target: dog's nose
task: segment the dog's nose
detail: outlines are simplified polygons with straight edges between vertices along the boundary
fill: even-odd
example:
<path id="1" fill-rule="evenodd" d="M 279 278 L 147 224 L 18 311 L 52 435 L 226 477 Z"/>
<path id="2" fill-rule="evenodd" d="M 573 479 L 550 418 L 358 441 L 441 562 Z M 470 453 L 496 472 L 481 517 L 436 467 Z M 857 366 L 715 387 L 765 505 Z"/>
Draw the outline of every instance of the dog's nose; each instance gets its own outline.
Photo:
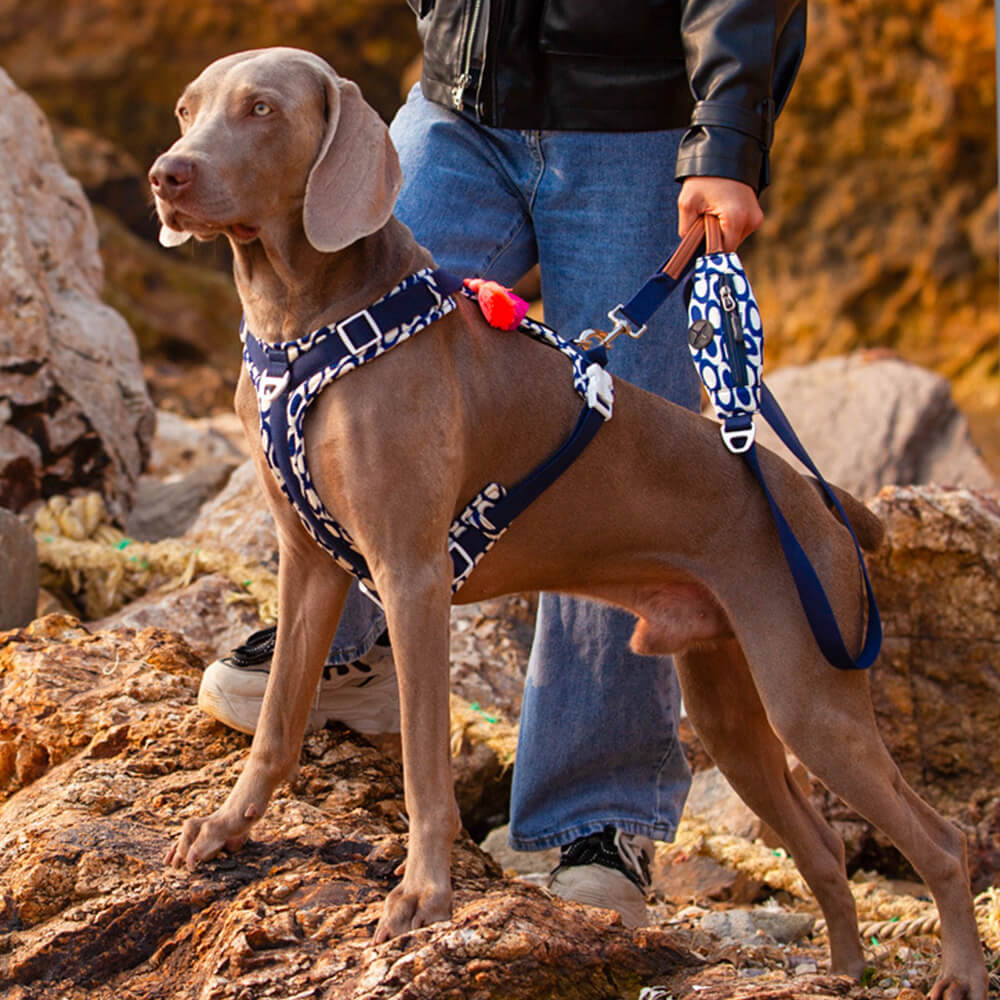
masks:
<path id="1" fill-rule="evenodd" d="M 168 199 L 175 197 L 191 185 L 196 175 L 196 165 L 194 161 L 188 158 L 175 155 L 164 154 L 157 159 L 149 173 L 149 181 L 154 193 Z"/>

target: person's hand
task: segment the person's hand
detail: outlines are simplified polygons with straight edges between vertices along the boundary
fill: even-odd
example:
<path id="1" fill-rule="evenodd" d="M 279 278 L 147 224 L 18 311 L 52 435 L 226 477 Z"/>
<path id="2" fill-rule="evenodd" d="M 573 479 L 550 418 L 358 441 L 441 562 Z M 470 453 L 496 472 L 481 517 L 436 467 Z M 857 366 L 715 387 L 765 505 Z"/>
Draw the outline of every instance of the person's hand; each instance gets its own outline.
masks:
<path id="1" fill-rule="evenodd" d="M 717 216 L 720 222 L 723 240 L 723 249 L 728 252 L 735 251 L 743 240 L 759 227 L 764 218 L 755 191 L 748 185 L 732 179 L 710 176 L 692 176 L 684 179 L 678 200 L 679 222 L 679 232 L 682 236 L 695 224 L 700 215 L 709 214 Z"/>

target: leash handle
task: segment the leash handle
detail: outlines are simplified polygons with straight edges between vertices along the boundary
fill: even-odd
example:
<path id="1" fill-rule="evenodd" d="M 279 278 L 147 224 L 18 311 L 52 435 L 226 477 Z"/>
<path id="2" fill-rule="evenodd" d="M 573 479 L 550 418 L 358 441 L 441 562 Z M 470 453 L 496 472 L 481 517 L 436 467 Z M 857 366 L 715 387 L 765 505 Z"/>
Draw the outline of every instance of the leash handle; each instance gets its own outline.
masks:
<path id="1" fill-rule="evenodd" d="M 678 281 L 698 255 L 704 238 L 705 253 L 714 254 L 723 252 L 723 240 L 720 221 L 716 215 L 706 214 L 700 216 L 684 235 L 678 247 L 659 271 Z"/>

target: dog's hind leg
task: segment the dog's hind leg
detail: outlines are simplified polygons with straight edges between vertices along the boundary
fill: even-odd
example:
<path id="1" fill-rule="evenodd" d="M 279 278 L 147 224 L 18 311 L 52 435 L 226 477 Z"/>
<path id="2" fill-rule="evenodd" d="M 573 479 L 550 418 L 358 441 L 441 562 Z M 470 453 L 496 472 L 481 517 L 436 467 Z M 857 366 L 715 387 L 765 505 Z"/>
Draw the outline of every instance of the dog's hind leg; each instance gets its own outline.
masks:
<path id="1" fill-rule="evenodd" d="M 687 712 L 709 754 L 741 798 L 778 834 L 819 903 L 826 918 L 831 948 L 831 967 L 834 972 L 860 977 L 864 964 L 854 901 L 847 883 L 842 842 L 809 802 L 788 771 L 784 747 L 771 727 L 742 652 L 736 640 L 724 640 L 707 647 L 696 647 L 675 658 Z"/>
<path id="2" fill-rule="evenodd" d="M 839 671 L 824 663 L 807 633 L 799 645 L 804 655 L 787 657 L 781 668 L 754 671 L 761 698 L 775 731 L 805 766 L 834 793 L 883 831 L 907 858 L 935 898 L 942 925 L 942 973 L 932 998 L 983 1000 L 986 996 L 986 972 L 972 905 L 964 836 L 927 804 L 907 785 L 880 738 L 870 700 L 867 675 L 860 671 Z M 789 670 L 801 672 L 801 682 L 790 676 Z"/>

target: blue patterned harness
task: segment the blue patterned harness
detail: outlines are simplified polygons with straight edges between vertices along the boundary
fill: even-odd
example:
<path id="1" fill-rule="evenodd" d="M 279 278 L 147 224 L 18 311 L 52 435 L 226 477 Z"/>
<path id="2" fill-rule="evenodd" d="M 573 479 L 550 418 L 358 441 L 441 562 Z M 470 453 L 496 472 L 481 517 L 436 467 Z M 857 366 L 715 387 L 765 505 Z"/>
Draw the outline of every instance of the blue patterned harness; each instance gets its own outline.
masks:
<path id="1" fill-rule="evenodd" d="M 260 341 L 241 323 L 244 362 L 259 399 L 261 441 L 266 459 L 282 490 L 313 538 L 345 569 L 354 575 L 370 598 L 380 604 L 367 563 L 345 528 L 330 515 L 315 489 L 306 460 L 303 426 L 308 407 L 329 384 L 413 336 L 455 308 L 453 293 L 460 290 L 474 298 L 459 279 L 441 270 L 424 269 L 410 276 L 368 308 L 333 325 L 323 327 L 303 337 L 273 344 Z M 526 477 L 510 488 L 491 481 L 473 498 L 450 526 L 447 546 L 453 562 L 453 593 L 459 589 L 485 554 L 520 514 L 574 461 L 613 412 L 613 386 L 611 376 L 603 369 L 603 352 L 587 352 L 540 323 L 525 318 L 518 330 L 560 351 L 571 361 L 574 387 L 584 402 L 578 421 L 562 445 Z"/>

